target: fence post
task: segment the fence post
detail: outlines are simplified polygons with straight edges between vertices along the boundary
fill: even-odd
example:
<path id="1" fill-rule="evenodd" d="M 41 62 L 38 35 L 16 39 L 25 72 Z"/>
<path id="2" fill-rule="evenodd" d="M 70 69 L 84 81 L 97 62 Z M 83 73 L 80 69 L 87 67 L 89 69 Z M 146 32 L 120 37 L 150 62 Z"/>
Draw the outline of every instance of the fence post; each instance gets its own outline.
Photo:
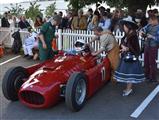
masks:
<path id="1" fill-rule="evenodd" d="M 62 29 L 58 29 L 58 50 L 62 50 Z"/>

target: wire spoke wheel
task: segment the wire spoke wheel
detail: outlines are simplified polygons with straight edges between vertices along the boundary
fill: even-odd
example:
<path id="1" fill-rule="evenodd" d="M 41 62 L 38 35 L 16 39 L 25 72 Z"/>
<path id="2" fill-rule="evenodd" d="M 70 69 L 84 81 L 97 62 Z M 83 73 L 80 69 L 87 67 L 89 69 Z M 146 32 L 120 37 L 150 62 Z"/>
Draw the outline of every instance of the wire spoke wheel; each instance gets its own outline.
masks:
<path id="1" fill-rule="evenodd" d="M 75 72 L 77 73 L 73 73 L 69 79 L 66 85 L 65 100 L 67 107 L 72 111 L 79 111 L 84 105 L 86 101 L 87 93 L 87 83 L 85 74 L 80 72 Z"/>

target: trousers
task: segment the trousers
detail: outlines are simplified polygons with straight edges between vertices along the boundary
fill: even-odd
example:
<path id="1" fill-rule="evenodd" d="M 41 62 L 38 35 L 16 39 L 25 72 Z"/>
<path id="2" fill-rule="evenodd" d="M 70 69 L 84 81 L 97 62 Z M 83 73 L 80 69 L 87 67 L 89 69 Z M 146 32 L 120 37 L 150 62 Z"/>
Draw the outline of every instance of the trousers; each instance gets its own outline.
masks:
<path id="1" fill-rule="evenodd" d="M 26 55 L 33 56 L 33 51 L 32 53 L 33 45 L 26 45 L 28 46 L 24 45 L 23 46 L 24 54 Z"/>
<path id="2" fill-rule="evenodd" d="M 144 60 L 145 74 L 146 78 L 152 80 L 156 80 L 157 67 L 156 58 L 157 60 L 158 47 L 149 47 L 145 46 L 144 53 Z"/>

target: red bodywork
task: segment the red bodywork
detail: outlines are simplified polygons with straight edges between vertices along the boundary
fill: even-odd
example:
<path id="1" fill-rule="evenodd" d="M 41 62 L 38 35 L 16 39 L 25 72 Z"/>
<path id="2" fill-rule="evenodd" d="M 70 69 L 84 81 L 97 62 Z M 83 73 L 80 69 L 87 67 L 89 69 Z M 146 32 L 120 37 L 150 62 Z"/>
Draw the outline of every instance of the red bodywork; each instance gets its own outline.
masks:
<path id="1" fill-rule="evenodd" d="M 30 76 L 26 81 L 21 87 L 18 94 L 20 101 L 24 104 L 30 107 L 39 108 L 44 108 L 49 107 L 56 104 L 57 103 L 62 99 L 61 94 L 61 85 L 66 85 L 67 82 L 70 76 L 75 72 L 84 72 L 87 78 L 87 98 L 88 98 L 94 94 L 96 90 L 97 90 L 103 86 L 109 79 L 110 81 L 110 63 L 107 57 L 106 57 L 99 63 L 96 58 L 90 55 L 84 56 L 86 57 L 74 55 L 57 55 L 59 56 L 54 57 L 54 59 L 46 61 L 46 62 L 39 64 L 26 68 Z"/>

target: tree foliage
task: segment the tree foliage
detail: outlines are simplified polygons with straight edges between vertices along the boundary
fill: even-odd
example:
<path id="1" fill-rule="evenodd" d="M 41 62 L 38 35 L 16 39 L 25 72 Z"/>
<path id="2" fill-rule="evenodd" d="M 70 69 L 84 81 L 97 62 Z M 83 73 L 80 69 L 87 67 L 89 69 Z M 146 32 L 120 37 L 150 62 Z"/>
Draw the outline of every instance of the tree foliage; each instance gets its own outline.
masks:
<path id="1" fill-rule="evenodd" d="M 95 4 L 100 3 L 104 0 L 66 0 L 64 1 L 69 1 L 69 6 L 68 7 L 77 11 L 78 10 L 82 8 L 86 5 L 94 4 L 95 2 Z"/>
<path id="2" fill-rule="evenodd" d="M 23 15 L 24 9 L 25 8 L 21 8 L 23 7 L 19 4 L 18 3 L 14 4 L 12 4 L 11 2 L 10 7 L 4 7 L 8 9 L 8 12 L 9 10 L 11 14 L 17 16 L 21 15 L 22 13 Z"/>
<path id="3" fill-rule="evenodd" d="M 125 7 L 128 8 L 130 14 L 131 13 L 132 13 L 138 9 L 143 9 L 141 10 L 146 11 L 148 5 L 151 5 L 149 6 L 154 5 L 157 3 L 159 3 L 159 0 L 103 0 L 106 1 L 107 4 L 111 7 L 121 8 Z"/>
<path id="4" fill-rule="evenodd" d="M 46 8 L 45 12 L 46 16 L 52 16 L 56 9 L 56 2 L 55 2 L 51 4 Z"/>
<path id="5" fill-rule="evenodd" d="M 85 5 L 89 5 L 94 3 L 98 4 L 96 3 L 106 2 L 110 7 L 123 8 L 125 7 L 128 8 L 128 9 L 130 13 L 134 11 L 136 11 L 136 9 L 140 9 L 139 8 L 143 10 L 144 11 L 146 11 L 147 6 L 150 5 L 150 6 L 155 4 L 158 3 L 159 3 L 159 0 L 66 0 L 64 1 L 69 1 L 69 5 L 73 8 L 75 9 L 79 9 L 85 6 Z"/>
<path id="6" fill-rule="evenodd" d="M 39 7 L 41 6 L 35 2 L 30 2 L 30 7 L 25 11 L 25 15 L 27 18 L 31 18 L 34 22 L 37 15 L 43 16 L 42 15 L 42 11 L 41 13 L 42 9 L 41 11 Z"/>

